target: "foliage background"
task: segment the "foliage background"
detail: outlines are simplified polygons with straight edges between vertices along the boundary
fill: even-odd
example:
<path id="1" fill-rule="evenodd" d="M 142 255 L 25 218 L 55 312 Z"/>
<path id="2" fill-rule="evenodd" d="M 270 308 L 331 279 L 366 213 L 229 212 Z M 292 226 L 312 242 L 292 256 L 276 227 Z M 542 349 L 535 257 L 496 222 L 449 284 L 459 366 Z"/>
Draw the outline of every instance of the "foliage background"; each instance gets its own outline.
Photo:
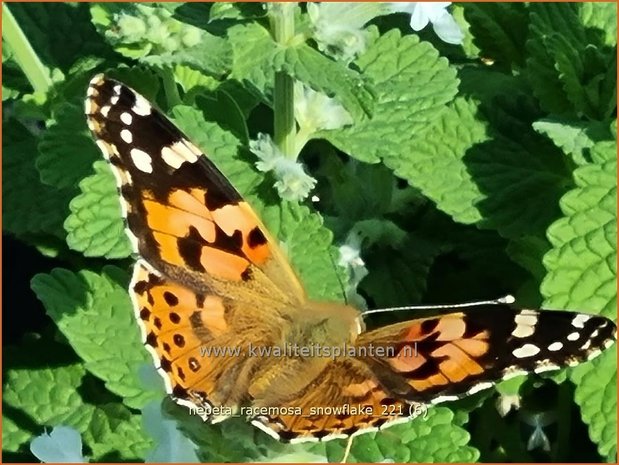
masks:
<path id="1" fill-rule="evenodd" d="M 306 35 L 283 46 L 273 41 L 266 12 L 259 4 L 62 4 L 10 4 L 8 8 L 40 61 L 28 64 L 7 35 L 7 5 L 3 5 L 3 287 L 3 461 L 34 461 L 29 442 L 48 428 L 66 425 L 80 432 L 84 455 L 93 461 L 217 461 L 340 460 L 343 442 L 294 446 L 277 443 L 241 420 L 208 427 L 185 419 L 166 401 L 148 369 L 125 289 L 132 260 L 122 229 L 113 178 L 89 135 L 82 112 L 86 84 L 96 71 L 107 71 L 158 103 L 208 154 L 257 209 L 272 232 L 281 239 L 312 297 L 342 299 L 342 283 L 360 284 L 348 294 L 371 307 L 468 301 L 513 293 L 522 306 L 577 309 L 616 318 L 616 5 L 610 3 L 460 4 L 449 7 L 466 34 L 462 45 L 444 44 L 429 28 L 414 33 L 405 14 L 374 15 L 366 26 L 324 13 L 323 24 L 361 39 L 365 46 L 350 63 L 341 60 L 342 43 L 324 47 L 302 6 L 296 12 L 297 27 Z M 431 409 L 427 418 L 354 439 L 352 461 L 616 461 L 616 351 L 609 350 L 593 362 L 551 376 L 519 378 L 468 399 Z M 282 71 L 339 102 L 353 118 L 350 126 L 314 132 L 298 157 L 317 182 L 314 192 L 321 201 L 282 202 L 273 187 L 278 173 L 258 171 L 247 143 L 261 132 L 272 133 L 274 71 Z M 337 268 L 337 245 L 359 250 L 365 266 L 357 260 Z M 549 450 L 527 450 L 527 443 L 542 430 L 549 440 Z M 118 19 L 147 23 L 144 34 L 127 34 Z M 414 317 L 414 313 L 376 317 L 374 325 Z"/>

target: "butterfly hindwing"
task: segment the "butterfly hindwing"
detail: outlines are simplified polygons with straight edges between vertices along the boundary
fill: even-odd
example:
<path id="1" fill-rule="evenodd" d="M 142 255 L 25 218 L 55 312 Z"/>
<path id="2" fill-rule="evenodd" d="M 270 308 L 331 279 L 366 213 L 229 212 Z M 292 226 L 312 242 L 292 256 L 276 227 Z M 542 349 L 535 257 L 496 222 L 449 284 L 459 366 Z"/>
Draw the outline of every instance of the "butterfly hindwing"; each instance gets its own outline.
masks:
<path id="1" fill-rule="evenodd" d="M 616 325 L 605 317 L 564 311 L 539 311 L 515 308 L 504 304 L 491 304 L 467 308 L 466 311 L 399 323 L 361 334 L 357 341 L 358 346 L 378 345 L 391 348 L 390 357 L 363 357 L 384 387 L 400 398 L 416 402 L 435 403 L 455 399 L 488 387 L 493 383 L 522 373 L 547 371 L 576 364 L 596 356 L 615 340 Z"/>

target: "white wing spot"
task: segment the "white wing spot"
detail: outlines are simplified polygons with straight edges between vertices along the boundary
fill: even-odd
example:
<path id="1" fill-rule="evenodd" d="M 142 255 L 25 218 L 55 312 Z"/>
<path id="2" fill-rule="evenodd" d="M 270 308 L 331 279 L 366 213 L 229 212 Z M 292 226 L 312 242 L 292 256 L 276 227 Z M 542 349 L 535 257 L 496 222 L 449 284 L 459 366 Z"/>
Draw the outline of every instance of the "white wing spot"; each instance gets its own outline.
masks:
<path id="1" fill-rule="evenodd" d="M 152 160 L 149 154 L 139 149 L 133 148 L 130 152 L 131 159 L 136 167 L 141 171 L 147 173 L 153 173 Z"/>
<path id="2" fill-rule="evenodd" d="M 185 160 L 176 152 L 172 148 L 165 146 L 161 151 L 161 155 L 166 164 L 170 166 L 175 169 L 179 168 Z"/>
<path id="3" fill-rule="evenodd" d="M 120 116 L 120 120 L 126 125 L 130 125 L 132 124 L 132 120 L 133 118 L 131 114 L 127 112 L 123 112 Z"/>
<path id="4" fill-rule="evenodd" d="M 537 324 L 538 318 L 536 314 L 526 310 L 522 310 L 515 318 L 516 327 L 511 334 L 515 337 L 520 338 L 525 338 L 531 336 L 535 331 L 535 325 Z"/>
<path id="5" fill-rule="evenodd" d="M 591 344 L 591 340 L 587 340 L 581 347 L 582 350 L 588 350 L 590 348 Z"/>
<path id="6" fill-rule="evenodd" d="M 560 350 L 563 348 L 563 344 L 560 342 L 554 342 L 548 346 L 548 350 L 552 352 L 555 352 Z"/>
<path id="7" fill-rule="evenodd" d="M 492 387 L 494 383 L 488 382 L 484 382 L 477 384 L 467 391 L 467 394 L 473 394 Z"/>
<path id="8" fill-rule="evenodd" d="M 138 94 L 134 94 L 135 96 L 135 103 L 133 107 L 132 106 L 132 111 L 138 115 L 142 116 L 146 116 L 150 114 L 152 110 L 152 108 L 150 104 L 145 98 Z"/>
<path id="9" fill-rule="evenodd" d="M 584 314 L 577 314 L 572 321 L 572 326 L 576 327 L 581 329 L 584 328 L 584 323 L 588 321 L 591 317 L 590 315 Z"/>
<path id="10" fill-rule="evenodd" d="M 127 130 L 128 129 L 124 129 L 120 131 L 120 136 L 122 140 L 128 144 L 131 144 L 133 139 L 131 131 Z"/>
<path id="11" fill-rule="evenodd" d="M 115 85 L 113 88 L 113 91 L 115 95 L 120 95 L 122 87 L 120 84 L 119 85 Z"/>
<path id="12" fill-rule="evenodd" d="M 110 102 L 112 106 L 113 106 L 117 104 L 119 100 L 119 96 L 118 95 L 114 95 L 116 96 L 111 97 Z"/>
<path id="13" fill-rule="evenodd" d="M 572 332 L 567 336 L 567 340 L 571 341 L 575 341 L 579 339 L 580 335 L 580 333 L 576 332 Z"/>
<path id="14" fill-rule="evenodd" d="M 110 110 L 112 108 L 109 106 L 103 106 L 100 111 L 101 115 L 107 118 Z"/>
<path id="15" fill-rule="evenodd" d="M 197 161 L 198 157 L 185 143 L 185 141 L 179 141 L 168 147 L 164 147 L 161 151 L 161 155 L 164 161 L 170 166 L 175 169 L 177 169 L 185 162 L 193 163 Z"/>
<path id="16" fill-rule="evenodd" d="M 540 352 L 540 349 L 536 346 L 532 344 L 526 344 L 521 347 L 516 349 L 512 352 L 515 357 L 520 358 L 526 358 L 534 356 Z"/>
<path id="17" fill-rule="evenodd" d="M 98 95 L 98 91 L 94 86 L 90 85 L 87 90 L 87 96 L 90 97 L 95 97 Z"/>

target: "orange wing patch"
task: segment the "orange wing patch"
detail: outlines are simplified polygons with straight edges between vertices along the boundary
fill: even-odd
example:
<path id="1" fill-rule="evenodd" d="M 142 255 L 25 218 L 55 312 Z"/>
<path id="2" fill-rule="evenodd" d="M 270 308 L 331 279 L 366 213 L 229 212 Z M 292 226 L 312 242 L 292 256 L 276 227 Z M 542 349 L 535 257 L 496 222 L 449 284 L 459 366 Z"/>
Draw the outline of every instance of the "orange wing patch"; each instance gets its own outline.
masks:
<path id="1" fill-rule="evenodd" d="M 295 443 L 316 440 L 327 440 L 346 437 L 387 427 L 409 419 L 424 412 L 420 405 L 396 399 L 386 391 L 363 363 L 353 359 L 341 359 L 328 364 L 319 377 L 318 377 L 293 399 L 279 405 L 275 412 L 297 411 L 291 415 L 277 413 L 256 416 L 251 422 L 272 436 L 282 441 Z"/>

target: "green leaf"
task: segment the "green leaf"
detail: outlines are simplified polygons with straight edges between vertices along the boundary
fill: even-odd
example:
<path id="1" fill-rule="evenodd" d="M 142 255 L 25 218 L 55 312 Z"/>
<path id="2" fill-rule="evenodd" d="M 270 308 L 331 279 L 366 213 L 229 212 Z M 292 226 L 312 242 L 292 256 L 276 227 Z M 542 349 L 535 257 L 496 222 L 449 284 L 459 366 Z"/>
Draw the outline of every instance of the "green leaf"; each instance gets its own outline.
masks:
<path id="1" fill-rule="evenodd" d="M 591 162 L 588 149 L 592 148 L 595 143 L 600 141 L 612 139 L 612 135 L 607 124 L 599 122 L 583 122 L 575 120 L 564 120 L 556 118 L 546 118 L 533 123 L 533 127 L 536 131 L 549 137 L 555 145 L 571 156 L 575 163 L 582 165 Z"/>
<path id="2" fill-rule="evenodd" d="M 534 93 L 548 112 L 559 114 L 575 113 L 579 116 L 583 113 L 592 118 L 599 119 L 607 118 L 615 109 L 616 93 L 616 51 L 606 46 L 604 36 L 594 30 L 587 33 L 581 16 L 582 6 L 574 3 L 552 4 L 530 4 L 531 16 L 530 39 L 526 42 L 529 53 L 526 74 L 533 88 Z"/>
<path id="3" fill-rule="evenodd" d="M 467 224 L 475 223 L 484 227 L 497 229 L 503 237 L 518 237 L 523 234 L 535 234 L 545 230 L 546 226 L 558 215 L 557 200 L 564 191 L 568 179 L 564 160 L 548 142 L 533 133 L 520 135 L 520 139 L 511 139 L 498 135 L 493 139 L 489 139 L 486 133 L 486 124 L 480 121 L 475 104 L 458 98 L 455 103 L 436 123 L 407 153 L 386 162 L 394 168 L 397 175 L 406 179 L 436 203 L 438 208 L 452 216 L 454 220 Z"/>
<path id="4" fill-rule="evenodd" d="M 386 165 L 393 168 L 399 157 L 407 156 L 418 141 L 420 136 L 442 113 L 446 109 L 445 104 L 452 100 L 456 92 L 458 82 L 454 71 L 429 43 L 422 42 L 414 35 L 402 37 L 398 30 L 392 30 L 377 39 L 355 63 L 373 88 L 375 96 L 375 101 L 370 118 L 346 128 L 330 131 L 324 131 L 320 135 L 351 156 L 362 161 L 374 163 L 384 158 Z"/>
<path id="5" fill-rule="evenodd" d="M 40 154 L 37 158 L 36 165 L 44 183 L 58 188 L 74 187 L 83 177 L 91 171 L 91 166 L 94 161 L 100 159 L 100 153 L 93 141 L 86 124 L 83 108 L 70 104 L 62 104 L 58 110 L 55 122 L 44 132 L 39 145 Z"/>
<path id="6" fill-rule="evenodd" d="M 470 25 L 470 30 L 474 38 L 473 42 L 480 50 L 480 56 L 493 59 L 500 66 L 509 68 L 520 67 L 524 64 L 524 45 L 528 22 L 526 5 L 517 3 L 463 3 L 465 18 Z"/>
<path id="7" fill-rule="evenodd" d="M 362 75 L 327 57 L 307 45 L 287 48 L 283 52 L 285 56 L 282 60 L 281 69 L 313 89 L 334 97 L 357 119 L 361 119 L 365 114 L 371 111 L 373 98 L 371 90 Z M 275 59 L 277 63 L 278 55 Z"/>
<path id="8" fill-rule="evenodd" d="M 88 257 L 124 258 L 132 254 L 132 246 L 125 232 L 125 226 L 121 214 L 121 208 L 114 178 L 109 165 L 106 161 L 98 161 L 94 163 L 95 174 L 83 179 L 79 186 L 81 193 L 72 199 L 69 206 L 71 211 L 63 226 L 67 232 L 67 243 L 71 249 L 81 252 Z"/>
<path id="9" fill-rule="evenodd" d="M 603 43 L 610 46 L 617 46 L 617 10 L 615 6 L 612 2 L 586 2 L 581 5 L 579 13 L 588 34 L 596 36 L 603 34 Z"/>
<path id="10" fill-rule="evenodd" d="M 610 318 L 616 316 L 617 291 L 615 283 L 617 250 L 616 239 L 617 228 L 616 221 L 617 198 L 616 179 L 617 162 L 615 153 L 612 149 L 613 144 L 605 144 L 597 156 L 602 159 L 596 163 L 577 168 L 574 172 L 574 177 L 577 187 L 565 195 L 560 202 L 564 217 L 552 224 L 548 231 L 548 237 L 554 248 L 544 256 L 544 264 L 548 272 L 542 284 L 541 291 L 546 298 L 545 305 L 551 308 L 570 308 L 583 310 L 596 311 Z"/>
<path id="11" fill-rule="evenodd" d="M 99 32 L 107 39 L 117 52 L 127 57 L 157 66 L 186 64 L 216 76 L 223 76 L 230 68 L 230 46 L 226 41 L 192 25 L 184 23 L 172 17 L 173 13 L 167 7 L 154 4 L 135 4 L 110 3 L 106 4 L 92 4 L 91 11 L 93 21 Z"/>
<path id="12" fill-rule="evenodd" d="M 256 24 L 233 26 L 228 32 L 234 51 L 234 62 L 230 78 L 240 82 L 249 89 L 253 89 L 266 101 L 270 103 L 275 71 L 284 71 L 310 87 L 331 96 L 335 96 L 352 114 L 360 118 L 371 105 L 372 96 L 360 74 L 328 58 L 305 44 L 284 47 L 275 43 L 267 30 Z"/>
<path id="13" fill-rule="evenodd" d="M 57 342 L 43 339 L 35 339 L 14 347 L 10 346 L 6 348 L 7 363 L 3 389 L 4 416 L 3 421 L 3 439 L 11 440 L 11 444 L 3 442 L 6 451 L 27 450 L 27 441 L 43 432 L 44 428 L 61 425 L 70 426 L 78 430 L 92 454 L 91 460 L 141 461 L 150 443 L 141 430 L 139 416 L 132 414 L 124 405 L 112 403 L 94 405 L 84 400 L 88 390 L 87 373 L 82 364 L 75 362 L 66 346 Z M 28 428 L 15 431 L 15 422 Z M 33 365 L 32 354 L 38 354 Z M 6 426 L 10 429 L 5 433 Z"/>
<path id="14" fill-rule="evenodd" d="M 594 163 L 577 168 L 573 173 L 577 187 L 560 199 L 564 217 L 555 222 L 548 230 L 548 236 L 554 248 L 544 256 L 544 264 L 549 271 L 540 288 L 546 299 L 544 305 L 550 308 L 567 308 L 595 312 L 616 320 L 617 292 L 616 282 L 617 246 L 617 194 L 616 179 L 617 173 L 616 148 L 614 143 L 598 143 L 591 149 Z M 572 379 L 576 384 L 576 399 L 581 408 L 583 420 L 588 424 L 591 439 L 597 444 L 600 454 L 613 460 L 616 453 L 616 404 L 616 353 L 612 348 L 595 361 L 583 364 L 572 371 Z"/>
<path id="15" fill-rule="evenodd" d="M 433 407 L 428 410 L 426 418 L 419 417 L 405 424 L 393 426 L 379 433 L 368 433 L 355 438 L 351 450 L 351 454 L 357 462 L 382 462 L 391 460 L 395 462 L 419 462 L 423 463 L 448 462 L 475 462 L 479 457 L 479 451 L 473 447 L 468 445 L 470 438 L 469 434 L 455 422 L 454 412 L 444 407 Z M 331 460 L 340 459 L 342 455 L 337 455 L 333 450 L 330 456 Z M 449 443 L 449 447 L 444 446 Z"/>
<path id="16" fill-rule="evenodd" d="M 277 46 L 267 29 L 256 23 L 236 25 L 228 29 L 228 37 L 232 46 L 233 63 L 230 79 L 238 82 L 243 86 L 252 91 L 264 101 L 270 101 L 272 87 L 274 80 L 274 59 L 277 50 Z"/>
<path id="17" fill-rule="evenodd" d="M 55 269 L 49 274 L 39 274 L 32 279 L 31 287 L 45 306 L 47 313 L 54 321 L 79 356 L 84 360 L 86 369 L 104 381 L 110 391 L 123 397 L 123 401 L 131 408 L 140 408 L 154 395 L 141 387 L 138 377 L 138 365 L 151 359 L 142 346 L 138 328 L 133 315 L 132 305 L 126 290 L 127 277 L 115 267 L 106 267 L 101 275 L 88 271 L 77 273 L 62 269 Z"/>
<path id="18" fill-rule="evenodd" d="M 617 447 L 617 354 L 614 346 L 596 359 L 587 364 L 576 367 L 572 372 L 571 379 L 576 383 L 575 400 L 580 407 L 583 421 L 589 426 L 589 434 L 591 439 L 598 447 L 599 453 L 609 462 L 616 461 Z"/>
<path id="19" fill-rule="evenodd" d="M 78 58 L 89 55 L 111 55 L 109 48 L 104 44 L 91 23 L 88 4 L 82 3 L 36 3 L 29 5 L 16 3 L 10 6 L 11 11 L 39 57 L 50 69 L 57 67 L 67 72 Z"/>
<path id="20" fill-rule="evenodd" d="M 3 156 L 2 161 L 4 182 L 2 186 L 3 198 L 3 229 L 23 238 L 36 234 L 48 234 L 60 239 L 64 239 L 65 233 L 61 224 L 68 213 L 68 204 L 72 194 L 71 190 L 59 189 L 42 184 L 38 173 L 35 167 L 35 162 L 37 155 L 37 140 L 25 127 L 11 119 L 5 126 L 3 133 Z"/>

